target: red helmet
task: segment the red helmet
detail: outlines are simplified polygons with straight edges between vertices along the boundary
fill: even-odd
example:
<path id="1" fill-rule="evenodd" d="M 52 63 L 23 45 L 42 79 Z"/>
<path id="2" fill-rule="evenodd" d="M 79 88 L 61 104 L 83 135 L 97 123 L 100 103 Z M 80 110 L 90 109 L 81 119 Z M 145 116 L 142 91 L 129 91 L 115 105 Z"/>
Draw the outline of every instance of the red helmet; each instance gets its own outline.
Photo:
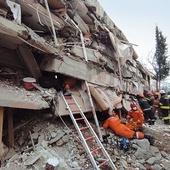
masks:
<path id="1" fill-rule="evenodd" d="M 136 103 L 134 102 L 133 101 L 130 105 L 131 108 L 136 107 L 137 107 Z"/>
<path id="2" fill-rule="evenodd" d="M 153 96 L 153 93 L 149 91 L 145 94 L 148 96 Z"/>

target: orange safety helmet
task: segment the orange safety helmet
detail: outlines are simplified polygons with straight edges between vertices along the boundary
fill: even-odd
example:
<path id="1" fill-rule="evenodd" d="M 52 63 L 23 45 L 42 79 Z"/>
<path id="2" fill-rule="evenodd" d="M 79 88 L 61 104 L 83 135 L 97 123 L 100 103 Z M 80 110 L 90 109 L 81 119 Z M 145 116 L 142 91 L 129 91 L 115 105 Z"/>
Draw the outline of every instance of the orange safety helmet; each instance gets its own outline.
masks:
<path id="1" fill-rule="evenodd" d="M 137 107 L 137 106 L 135 102 L 131 102 L 130 106 L 131 108 L 136 107 Z"/>
<path id="2" fill-rule="evenodd" d="M 144 98 L 144 95 L 141 93 L 140 95 L 139 93 L 139 97 Z"/>
<path id="3" fill-rule="evenodd" d="M 70 89 L 70 86 L 69 85 L 65 85 L 64 89 Z"/>
<path id="4" fill-rule="evenodd" d="M 159 93 L 157 92 L 154 93 L 155 96 L 159 96 Z"/>

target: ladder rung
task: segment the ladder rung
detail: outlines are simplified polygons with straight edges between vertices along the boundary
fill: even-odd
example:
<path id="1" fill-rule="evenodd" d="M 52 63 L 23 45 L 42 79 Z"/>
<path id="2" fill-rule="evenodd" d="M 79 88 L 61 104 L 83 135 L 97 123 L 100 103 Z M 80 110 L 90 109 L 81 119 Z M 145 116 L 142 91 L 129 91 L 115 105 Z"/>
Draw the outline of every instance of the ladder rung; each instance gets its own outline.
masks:
<path id="1" fill-rule="evenodd" d="M 68 105 L 75 105 L 75 102 L 68 102 Z"/>
<path id="2" fill-rule="evenodd" d="M 72 110 L 73 113 L 81 112 L 79 110 Z"/>
<path id="3" fill-rule="evenodd" d="M 94 136 L 91 136 L 85 139 L 86 141 L 94 139 Z"/>
<path id="4" fill-rule="evenodd" d="M 104 161 L 100 164 L 97 166 L 100 167 L 104 165 L 109 161 L 107 160 Z"/>
<path id="5" fill-rule="evenodd" d="M 88 126 L 83 126 L 85 127 L 81 127 L 80 130 L 85 130 L 89 128 Z"/>
<path id="6" fill-rule="evenodd" d="M 94 149 L 90 152 L 92 153 L 96 152 L 102 149 L 99 147 Z"/>
<path id="7" fill-rule="evenodd" d="M 97 167 L 96 166 L 96 164 L 94 164 L 96 168 L 98 169 L 102 166 L 108 163 L 108 161 L 112 169 L 116 169 L 111 159 L 107 153 L 107 152 L 104 148 L 102 144 L 98 145 L 96 148 L 90 149 L 87 142 L 86 141 L 95 139 L 97 143 L 99 140 L 92 128 L 90 124 L 86 119 L 84 114 L 80 107 L 77 103 L 73 95 L 68 96 L 64 96 L 61 92 L 61 95 L 69 111 L 70 116 L 77 130 L 78 134 L 80 137 L 82 141 L 81 141 L 84 146 L 85 144 L 85 148 L 91 160 L 92 164 L 93 164 L 95 160 L 94 161 L 93 153 L 98 152 L 98 151 L 103 152 L 103 155 L 105 155 L 105 159 L 100 160 L 97 164 Z M 91 136 L 88 136 L 86 139 L 84 136 L 82 130 L 87 130 L 91 131 Z M 85 120 L 83 121 L 87 124 L 79 128 L 78 122 L 75 121 L 79 121 L 81 120 Z M 84 116 L 79 116 L 76 119 L 73 114 L 73 113 L 79 113 Z M 75 107 L 76 105 L 77 107 L 77 108 Z"/>
<path id="8" fill-rule="evenodd" d="M 67 99 L 71 99 L 73 97 L 71 96 L 64 96 L 66 100 Z"/>
<path id="9" fill-rule="evenodd" d="M 84 120 L 84 118 L 76 118 L 75 120 L 79 121 L 80 120 Z"/>

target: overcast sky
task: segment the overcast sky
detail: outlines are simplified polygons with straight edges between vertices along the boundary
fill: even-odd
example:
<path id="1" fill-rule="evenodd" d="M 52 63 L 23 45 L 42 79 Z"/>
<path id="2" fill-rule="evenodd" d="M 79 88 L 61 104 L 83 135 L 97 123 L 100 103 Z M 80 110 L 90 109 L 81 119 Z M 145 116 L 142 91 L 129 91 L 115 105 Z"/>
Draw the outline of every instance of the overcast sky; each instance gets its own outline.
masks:
<path id="1" fill-rule="evenodd" d="M 135 0 L 98 0 L 98 1 L 101 5 L 105 11 L 112 20 L 117 27 L 122 31 L 127 38 L 129 42 L 130 42 L 139 46 L 133 46 L 139 57 L 139 61 L 145 64 L 147 63 L 146 59 L 150 54 L 154 54 L 155 50 L 155 30 L 156 24 L 165 38 L 166 36 L 167 38 L 167 42 L 169 50 L 168 55 L 170 54 L 170 0 L 139 0 L 141 1 Z"/>

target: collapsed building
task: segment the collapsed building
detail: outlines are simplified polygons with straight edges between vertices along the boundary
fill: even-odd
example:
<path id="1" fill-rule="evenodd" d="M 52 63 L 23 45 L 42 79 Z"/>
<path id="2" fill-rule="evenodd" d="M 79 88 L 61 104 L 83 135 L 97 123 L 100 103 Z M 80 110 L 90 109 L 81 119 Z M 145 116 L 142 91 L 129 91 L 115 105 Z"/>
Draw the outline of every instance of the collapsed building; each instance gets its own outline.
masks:
<path id="1" fill-rule="evenodd" d="M 141 63 L 137 60 L 138 56 L 135 51 L 132 43 L 130 43 L 121 30 L 116 26 L 103 9 L 97 0 L 37 0 L 0 0 L 0 44 L 0 88 L 1 92 L 0 99 L 0 139 L 2 144 L 3 122 L 4 112 L 7 112 L 8 118 L 9 145 L 12 147 L 14 143 L 12 119 L 13 120 L 11 108 L 19 109 L 40 110 L 51 108 L 55 115 L 63 116 L 69 114 L 65 108 L 65 104 L 61 96 L 62 86 L 62 82 L 69 77 L 76 79 L 76 84 L 71 89 L 83 112 L 92 112 L 93 110 L 101 112 L 106 110 L 109 114 L 114 109 L 120 109 L 123 107 L 127 110 L 129 110 L 130 97 L 149 89 L 150 84 L 151 74 L 143 67 Z M 28 90 L 27 86 L 30 82 L 35 87 Z M 1 147 L 1 155 L 2 153 L 2 146 Z"/>

